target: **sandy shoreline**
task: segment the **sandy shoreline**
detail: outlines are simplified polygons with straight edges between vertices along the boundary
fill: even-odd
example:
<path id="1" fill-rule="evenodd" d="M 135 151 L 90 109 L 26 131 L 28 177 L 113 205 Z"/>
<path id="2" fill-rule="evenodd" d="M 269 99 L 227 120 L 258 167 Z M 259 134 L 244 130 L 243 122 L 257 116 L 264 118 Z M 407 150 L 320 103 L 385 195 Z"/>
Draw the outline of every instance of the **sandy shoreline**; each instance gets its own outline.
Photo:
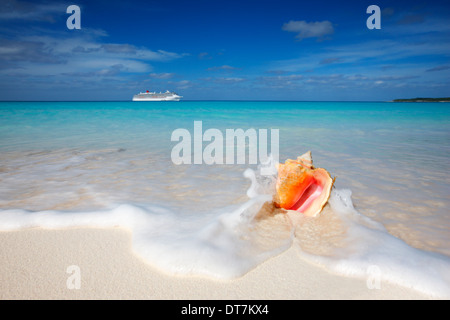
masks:
<path id="1" fill-rule="evenodd" d="M 365 279 L 348 278 L 332 274 L 303 260 L 298 254 L 294 246 L 280 255 L 265 262 L 239 279 L 226 281 L 194 276 L 176 276 L 167 274 L 153 267 L 132 252 L 131 245 L 131 232 L 122 228 L 99 229 L 87 228 L 75 228 L 60 230 L 32 229 L 0 233 L 0 299 L 220 299 L 281 299 L 285 300 L 292 299 L 429 299 L 430 297 L 409 289 L 383 282 L 379 289 L 369 289 Z M 79 289 L 69 289 L 67 283 L 75 273 L 68 273 L 67 268 L 74 265 L 78 266 L 81 281 Z"/>

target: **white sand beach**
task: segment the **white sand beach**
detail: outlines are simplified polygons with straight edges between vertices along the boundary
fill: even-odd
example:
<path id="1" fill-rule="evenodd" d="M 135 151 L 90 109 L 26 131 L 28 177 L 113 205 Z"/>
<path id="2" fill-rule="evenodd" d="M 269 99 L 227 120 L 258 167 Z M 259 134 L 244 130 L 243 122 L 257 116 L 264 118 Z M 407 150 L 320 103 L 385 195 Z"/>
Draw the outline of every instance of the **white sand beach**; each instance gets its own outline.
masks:
<path id="1" fill-rule="evenodd" d="M 381 281 L 379 288 L 368 289 L 367 280 L 335 275 L 302 259 L 294 246 L 281 254 L 268 260 L 240 278 L 233 280 L 218 280 L 205 277 L 171 275 L 155 268 L 133 253 L 131 243 L 131 233 L 123 228 L 73 228 L 54 230 L 32 228 L 19 231 L 0 232 L 0 299 L 170 299 L 281 299 L 285 300 L 294 299 L 428 299 L 433 298 L 413 290 Z M 67 283 L 72 274 L 67 272 L 69 266 L 78 266 L 81 284 L 79 289 L 70 289 Z"/>

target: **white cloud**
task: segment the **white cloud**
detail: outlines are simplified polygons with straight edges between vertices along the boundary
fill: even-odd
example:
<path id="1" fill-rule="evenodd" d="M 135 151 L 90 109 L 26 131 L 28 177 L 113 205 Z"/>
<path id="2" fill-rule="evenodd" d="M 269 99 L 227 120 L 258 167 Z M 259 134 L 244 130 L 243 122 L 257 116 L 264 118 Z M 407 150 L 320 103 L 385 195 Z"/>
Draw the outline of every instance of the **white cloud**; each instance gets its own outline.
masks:
<path id="1" fill-rule="evenodd" d="M 331 57 L 330 58 L 326 58 L 321 61 L 320 62 L 321 65 L 323 65 L 335 63 L 341 62 L 342 59 L 341 58 Z"/>
<path id="2" fill-rule="evenodd" d="M 2 0 L 2 4 L 0 7 L 0 20 L 23 20 L 38 21 L 55 22 L 54 15 L 58 14 L 64 16 L 66 11 L 67 5 L 61 4 L 52 4 L 48 3 L 36 4 L 31 2 L 12 0 Z"/>
<path id="3" fill-rule="evenodd" d="M 297 86 L 302 83 L 301 82 L 302 78 L 303 80 L 303 75 L 297 74 L 292 74 L 290 75 L 266 76 L 262 77 L 259 78 L 259 83 L 264 86 L 266 87 L 277 88 L 281 88 Z"/>
<path id="4" fill-rule="evenodd" d="M 234 70 L 238 70 L 239 68 L 234 67 L 227 65 L 224 65 L 220 66 L 216 66 L 208 68 L 207 71 L 214 71 L 225 70 L 229 71 Z"/>
<path id="5" fill-rule="evenodd" d="M 335 45 L 323 47 L 320 52 L 305 52 L 300 56 L 296 58 L 271 62 L 268 68 L 272 70 L 280 70 L 287 73 L 304 72 L 313 68 L 316 73 L 335 71 L 344 72 L 347 74 L 355 73 L 367 73 L 367 64 L 370 64 L 370 71 L 372 74 L 381 71 L 383 74 L 390 69 L 385 66 L 395 66 L 396 69 L 402 68 L 418 71 L 422 68 L 431 69 L 430 61 L 425 60 L 419 64 L 415 62 L 412 66 L 406 62 L 399 63 L 398 60 L 404 60 L 412 57 L 425 56 L 434 56 L 441 55 L 446 56 L 450 54 L 450 49 L 447 43 L 443 42 L 441 38 L 428 35 L 430 42 L 425 41 L 422 37 L 415 37 L 416 41 L 403 41 L 400 46 L 398 41 L 389 39 L 375 40 L 370 40 L 358 43 L 358 45 L 352 44 Z"/>
<path id="6" fill-rule="evenodd" d="M 151 78 L 158 79 L 167 79 L 171 78 L 176 74 L 172 73 L 152 73 L 149 75 Z"/>
<path id="7" fill-rule="evenodd" d="M 35 76 L 39 75 L 44 76 L 90 75 L 105 76 L 114 76 L 123 73 L 143 73 L 152 71 L 152 66 L 148 63 L 168 61 L 180 58 L 184 55 L 162 50 L 155 51 L 144 47 L 137 47 L 131 44 L 103 43 L 90 33 L 86 33 L 76 37 L 65 38 L 58 35 L 31 35 L 18 37 L 13 40 L 2 39 L 3 46 L 0 51 L 0 66 L 3 74 L 17 74 Z M 160 77 L 169 77 L 169 74 L 159 74 Z"/>
<path id="8" fill-rule="evenodd" d="M 172 82 L 174 81 L 169 81 L 168 84 L 170 84 L 174 86 L 178 89 L 185 90 L 183 89 L 187 89 L 193 86 L 193 83 L 191 81 L 187 80 L 180 80 L 182 81 Z"/>
<path id="9" fill-rule="evenodd" d="M 433 72 L 446 70 L 450 69 L 450 66 L 446 65 L 442 65 L 444 66 L 439 66 L 431 68 L 426 70 L 428 72 Z"/>
<path id="10" fill-rule="evenodd" d="M 221 77 L 213 79 L 214 82 L 219 83 L 225 84 L 230 83 L 237 83 L 245 81 L 247 79 L 235 77 Z"/>
<path id="11" fill-rule="evenodd" d="M 296 38 L 300 40 L 307 38 L 315 38 L 322 39 L 326 36 L 334 34 L 334 29 L 332 23 L 326 20 L 325 21 L 317 22 L 296 21 L 292 21 L 292 20 L 282 26 L 282 30 L 292 32 L 298 33 Z"/>
<path id="12" fill-rule="evenodd" d="M 207 52 L 201 52 L 198 56 L 199 59 L 212 59 L 212 56 Z"/>

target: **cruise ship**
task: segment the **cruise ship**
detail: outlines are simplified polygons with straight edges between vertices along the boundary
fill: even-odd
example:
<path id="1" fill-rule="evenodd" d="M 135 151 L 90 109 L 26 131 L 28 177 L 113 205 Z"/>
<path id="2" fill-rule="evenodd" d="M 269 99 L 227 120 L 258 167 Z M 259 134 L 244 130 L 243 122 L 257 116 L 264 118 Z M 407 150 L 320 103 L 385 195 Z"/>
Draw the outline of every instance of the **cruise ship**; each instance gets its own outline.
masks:
<path id="1" fill-rule="evenodd" d="M 154 92 L 150 92 L 147 90 L 146 92 L 142 92 L 136 95 L 134 95 L 132 101 L 178 101 L 183 97 L 181 96 L 180 96 L 174 92 L 170 92 L 167 90 L 166 92 L 162 93 L 163 92 L 158 93 Z"/>

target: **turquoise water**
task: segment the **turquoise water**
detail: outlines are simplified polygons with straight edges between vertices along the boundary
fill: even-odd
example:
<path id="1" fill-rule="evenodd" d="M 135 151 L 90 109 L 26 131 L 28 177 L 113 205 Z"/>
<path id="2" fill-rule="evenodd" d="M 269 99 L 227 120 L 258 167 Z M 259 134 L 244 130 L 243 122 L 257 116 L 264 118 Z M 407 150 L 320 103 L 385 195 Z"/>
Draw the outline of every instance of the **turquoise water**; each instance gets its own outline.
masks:
<path id="1" fill-rule="evenodd" d="M 246 203 L 250 181 L 242 175 L 246 168 L 257 170 L 257 165 L 174 165 L 171 160 L 171 150 L 177 143 L 170 140 L 174 129 L 183 128 L 194 134 L 194 121 L 202 121 L 204 131 L 211 128 L 219 130 L 225 134 L 226 129 L 279 129 L 279 158 L 283 161 L 311 150 L 315 166 L 326 168 L 336 179 L 337 190 L 349 189 L 352 193 L 352 203 L 359 213 L 386 228 L 386 233 L 404 241 L 408 246 L 428 253 L 450 257 L 450 196 L 450 105 L 445 103 L 309 102 L 269 102 L 182 101 L 170 102 L 0 102 L 0 209 L 9 214 L 15 210 L 23 210 L 35 212 L 55 211 L 62 215 L 68 212 L 98 212 L 128 205 L 186 220 L 193 215 L 214 218 L 219 213 Z M 199 228 L 207 221 L 192 219 L 195 223 L 186 225 L 185 232 Z M 168 228 L 174 220 L 157 222 Z M 313 253 L 324 248 L 308 248 Z M 274 248 L 283 247 L 279 242 Z"/>
<path id="2" fill-rule="evenodd" d="M 183 101 L 178 103 L 156 102 L 139 104 L 131 102 L 6 102 L 0 103 L 0 125 L 1 149 L 9 151 L 45 148 L 85 148 L 105 146 L 126 147 L 130 145 L 147 148 L 156 147 L 163 149 L 171 146 L 170 133 L 177 128 L 191 129 L 195 120 L 202 120 L 204 128 L 254 128 L 258 129 L 269 128 L 281 129 L 280 149 L 289 156 L 289 149 L 298 146 L 307 148 L 381 157 L 390 160 L 400 159 L 405 160 L 415 154 L 419 159 L 410 159 L 412 165 L 430 165 L 429 161 L 439 166 L 448 163 L 449 143 L 450 108 L 444 103 L 305 102 L 235 102 Z"/>

